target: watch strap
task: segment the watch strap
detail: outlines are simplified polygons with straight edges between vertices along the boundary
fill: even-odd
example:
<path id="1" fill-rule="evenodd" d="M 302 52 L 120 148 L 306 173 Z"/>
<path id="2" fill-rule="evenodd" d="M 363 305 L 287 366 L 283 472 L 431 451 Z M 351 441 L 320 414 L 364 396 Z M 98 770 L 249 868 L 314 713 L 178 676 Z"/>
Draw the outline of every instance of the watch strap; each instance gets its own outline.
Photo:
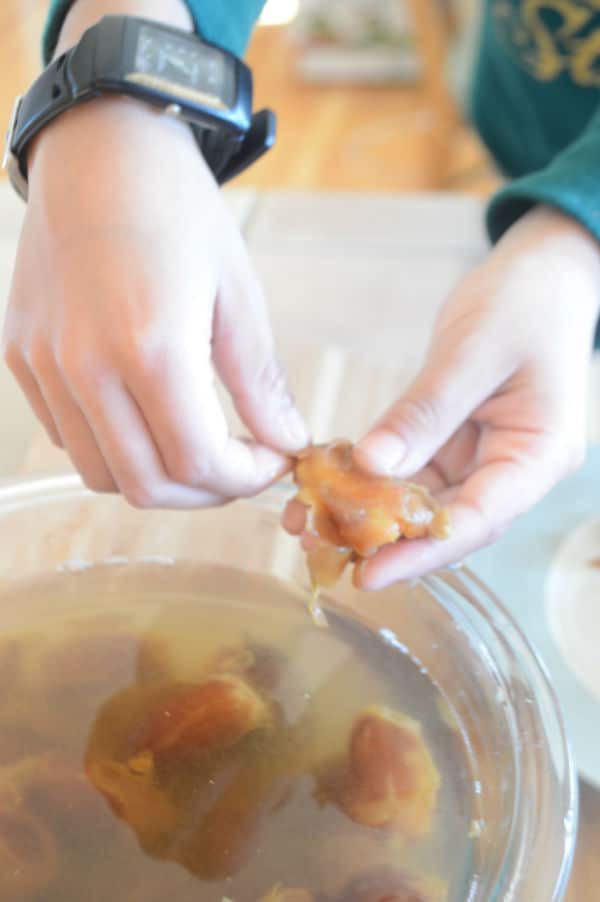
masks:
<path id="1" fill-rule="evenodd" d="M 244 137 L 237 151 L 226 161 L 221 169 L 218 180 L 221 184 L 235 177 L 256 162 L 274 146 L 276 138 L 276 115 L 269 109 L 265 109 L 253 115 L 251 127 Z"/>
<path id="2" fill-rule="evenodd" d="M 95 45 L 97 41 L 97 30 L 92 28 L 86 31 L 79 44 L 62 54 L 45 68 L 26 93 L 15 105 L 6 142 L 6 156 L 12 157 L 13 169 L 11 175 L 17 183 L 18 192 L 26 196 L 27 179 L 26 150 L 31 139 L 53 120 L 79 103 L 100 93 L 93 89 L 93 67 Z"/>
<path id="3" fill-rule="evenodd" d="M 25 150 L 31 138 L 55 118 L 73 107 L 74 96 L 69 82 L 66 55 L 65 53 L 48 67 L 36 80 L 25 96 L 21 98 L 15 113 L 15 119 L 8 149 L 17 159 L 21 175 L 26 178 Z"/>
<path id="4" fill-rule="evenodd" d="M 106 92 L 125 93 L 170 110 L 167 99 L 145 95 L 133 85 L 124 86 L 117 76 L 107 78 L 102 73 L 117 73 L 125 45 L 131 42 L 133 19 L 107 16 L 85 32 L 79 43 L 51 63 L 36 80 L 25 96 L 16 102 L 7 137 L 5 161 L 12 183 L 23 198 L 27 198 L 27 148 L 32 138 L 55 118 L 82 102 Z M 253 115 L 240 109 L 236 113 L 238 125 L 221 127 L 214 118 L 202 122 L 199 114 L 174 100 L 172 104 L 176 115 L 190 125 L 203 156 L 218 182 L 222 184 L 240 173 L 272 147 L 275 140 L 275 116 L 269 109 Z M 251 74 L 240 62 L 238 68 L 242 95 L 246 95 L 251 106 Z"/>

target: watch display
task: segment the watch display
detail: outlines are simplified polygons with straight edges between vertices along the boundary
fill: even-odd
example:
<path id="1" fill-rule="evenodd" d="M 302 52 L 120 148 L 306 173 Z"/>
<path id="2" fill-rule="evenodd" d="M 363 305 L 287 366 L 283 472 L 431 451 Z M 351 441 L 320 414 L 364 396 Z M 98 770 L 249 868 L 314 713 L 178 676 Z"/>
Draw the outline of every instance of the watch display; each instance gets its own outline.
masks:
<path id="1" fill-rule="evenodd" d="M 127 76 L 130 80 L 158 87 L 164 90 L 167 85 L 186 92 L 217 108 L 228 108 L 233 104 L 235 89 L 233 68 L 229 66 L 223 54 L 212 48 L 184 35 L 179 36 L 145 24 L 139 30 L 134 60 L 134 71 Z"/>

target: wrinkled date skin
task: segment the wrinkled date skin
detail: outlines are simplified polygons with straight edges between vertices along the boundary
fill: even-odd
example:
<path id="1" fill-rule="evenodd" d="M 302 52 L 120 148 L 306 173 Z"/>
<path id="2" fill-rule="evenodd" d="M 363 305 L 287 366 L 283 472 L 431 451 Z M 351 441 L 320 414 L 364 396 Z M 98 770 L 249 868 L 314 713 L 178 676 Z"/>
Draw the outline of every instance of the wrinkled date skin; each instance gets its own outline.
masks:
<path id="1" fill-rule="evenodd" d="M 350 739 L 347 763 L 328 776 L 328 782 L 320 793 L 325 799 L 330 798 L 356 823 L 372 827 L 392 827 L 411 839 L 420 839 L 430 834 L 440 781 L 440 776 L 422 736 L 419 724 L 406 716 L 382 707 L 373 707 L 360 716 L 354 725 Z"/>
<path id="2" fill-rule="evenodd" d="M 185 759 L 218 748 L 223 749 L 231 747 L 252 731 L 269 726 L 272 722 L 272 714 L 269 704 L 240 676 L 223 674 L 196 686 L 174 688 L 165 699 L 152 711 L 141 729 L 133 750 L 134 754 L 149 752 L 158 760 L 169 762 Z"/>
<path id="3" fill-rule="evenodd" d="M 330 444 L 313 446 L 300 454 L 295 467 L 295 481 L 298 487 L 296 499 L 307 506 L 307 558 L 313 586 L 326 588 L 335 584 L 349 562 L 371 557 L 382 547 L 401 538 L 412 539 L 428 537 L 443 539 L 449 536 L 448 517 L 425 488 L 386 477 L 378 477 L 364 473 L 354 463 L 352 445 L 344 440 Z"/>
<path id="4" fill-rule="evenodd" d="M 89 740 L 85 767 L 92 784 L 101 792 L 116 815 L 134 829 L 142 848 L 151 856 L 176 860 L 202 879 L 220 879 L 233 874 L 245 862 L 264 809 L 265 785 L 251 773 L 245 777 L 246 771 L 236 758 L 236 750 L 245 737 L 274 728 L 275 708 L 238 674 L 219 674 L 195 685 L 176 683 L 166 687 L 134 687 L 117 694 L 101 710 Z"/>
<path id="5" fill-rule="evenodd" d="M 223 788 L 196 828 L 181 844 L 177 844 L 173 857 L 201 879 L 211 881 L 224 879 L 237 874 L 252 857 L 260 841 L 262 826 L 267 815 L 285 798 L 290 782 L 288 778 L 278 779 L 271 769 L 257 761 L 243 766 Z"/>
<path id="6" fill-rule="evenodd" d="M 149 855 L 162 858 L 167 856 L 179 824 L 179 814 L 176 806 L 160 786 L 156 784 L 153 771 L 136 772 L 128 764 L 111 760 L 96 760 L 92 758 L 87 761 L 86 768 L 89 779 L 95 787 L 105 798 L 114 814 L 129 825 L 137 835 L 140 846 Z"/>

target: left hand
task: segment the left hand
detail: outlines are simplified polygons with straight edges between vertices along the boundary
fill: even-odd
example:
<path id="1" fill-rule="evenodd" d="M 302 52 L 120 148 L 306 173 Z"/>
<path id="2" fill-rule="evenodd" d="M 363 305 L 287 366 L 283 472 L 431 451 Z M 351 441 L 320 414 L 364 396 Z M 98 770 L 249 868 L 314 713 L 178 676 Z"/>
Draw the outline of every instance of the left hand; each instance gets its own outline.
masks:
<path id="1" fill-rule="evenodd" d="M 449 511 L 452 534 L 446 542 L 429 539 L 399 542 L 385 547 L 355 570 L 355 583 L 364 589 L 379 589 L 455 562 L 500 536 L 515 518 L 539 501 L 559 480 L 581 464 L 585 451 L 589 359 L 600 302 L 600 249 L 590 234 L 568 217 L 547 207 L 532 210 L 510 229 L 482 265 L 468 275 L 447 299 L 436 324 L 426 363 L 411 386 L 355 448 L 356 462 L 365 470 L 425 484 Z M 292 532 L 300 532 L 304 520 L 296 506 L 286 513 L 286 523 Z"/>

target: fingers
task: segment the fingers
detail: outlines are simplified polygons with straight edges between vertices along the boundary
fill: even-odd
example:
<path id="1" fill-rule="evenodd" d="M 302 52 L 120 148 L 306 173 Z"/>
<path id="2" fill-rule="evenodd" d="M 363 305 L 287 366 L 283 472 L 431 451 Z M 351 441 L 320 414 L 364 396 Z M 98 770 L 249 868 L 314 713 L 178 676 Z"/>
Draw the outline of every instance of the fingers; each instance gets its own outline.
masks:
<path id="1" fill-rule="evenodd" d="M 400 478 L 410 477 L 425 466 L 479 405 L 511 374 L 502 356 L 490 353 L 488 341 L 480 335 L 475 339 L 470 339 L 455 347 L 449 346 L 446 338 L 443 350 L 434 347 L 424 368 L 412 385 L 356 447 L 355 458 L 360 466 L 371 471 L 395 475 Z"/>
<path id="2" fill-rule="evenodd" d="M 59 364 L 50 347 L 41 342 L 28 352 L 29 362 L 11 345 L 5 353 L 8 364 L 25 391 L 32 406 L 56 444 L 65 448 L 87 487 L 96 492 L 119 492 L 135 507 L 199 508 L 227 503 L 230 498 L 212 491 L 179 485 L 168 477 L 145 422 L 137 407 L 117 378 L 113 376 L 99 377 L 92 363 L 71 353 Z"/>
<path id="3" fill-rule="evenodd" d="M 264 446 L 231 438 L 214 387 L 208 355 L 209 339 L 204 340 L 204 364 L 201 353 L 194 358 L 189 348 L 202 347 L 202 337 L 187 336 L 184 341 L 168 345 L 160 333 L 150 353 L 142 343 L 129 342 L 130 356 L 100 358 L 101 349 L 85 341 L 64 340 L 53 348 L 45 338 L 12 340 L 6 357 L 54 442 L 64 446 L 87 486 L 96 491 L 119 491 L 134 505 L 144 507 L 199 507 L 224 503 L 235 497 L 255 494 L 289 470 L 289 458 Z M 120 372 L 129 380 L 124 384 Z"/>
<path id="4" fill-rule="evenodd" d="M 9 347 L 5 349 L 4 356 L 7 365 L 17 380 L 27 399 L 34 413 L 41 422 L 53 444 L 61 449 L 64 445 L 53 418 L 44 399 L 39 386 L 31 371 L 15 347 Z"/>
<path id="5" fill-rule="evenodd" d="M 538 440 L 520 454 L 517 448 L 508 456 L 492 459 L 475 472 L 459 487 L 451 493 L 452 499 L 448 505 L 450 519 L 451 535 L 448 540 L 438 541 L 431 539 L 399 542 L 383 549 L 374 557 L 360 565 L 355 575 L 355 583 L 365 589 L 381 589 L 397 581 L 414 579 L 431 571 L 463 560 L 465 556 L 497 539 L 508 527 L 513 519 L 534 505 L 573 464 L 565 456 L 564 446 L 555 438 Z M 503 441 L 510 442 L 510 436 L 503 436 Z"/>
<path id="6" fill-rule="evenodd" d="M 118 490 L 133 506 L 141 508 L 158 508 L 191 509 L 217 506 L 228 502 L 230 498 L 213 491 L 180 484 L 169 476 L 142 414 L 122 383 L 114 375 L 96 382 L 88 378 L 72 382 L 71 387 L 93 430 L 103 457 L 109 464 Z"/>
<path id="7" fill-rule="evenodd" d="M 310 442 L 307 428 L 295 405 L 288 386 L 286 376 L 275 355 L 274 342 L 264 297 L 245 250 L 240 241 L 233 260 L 222 281 L 213 328 L 213 359 L 220 376 L 230 393 L 241 418 L 258 440 L 288 454 L 300 450 Z"/>
<path id="8" fill-rule="evenodd" d="M 383 589 L 397 582 L 415 579 L 434 571 L 463 561 L 468 554 L 486 545 L 501 534 L 500 529 L 493 535 L 476 508 L 452 504 L 448 506 L 452 531 L 451 538 L 442 542 L 431 539 L 422 539 L 410 541 L 401 540 L 393 545 L 387 546 L 372 558 L 359 564 L 355 570 L 354 581 L 357 587 L 371 591 Z"/>
<path id="9" fill-rule="evenodd" d="M 125 375 L 127 386 L 145 418 L 153 440 L 163 460 L 165 469 L 171 480 L 184 486 L 205 489 L 227 498 L 255 495 L 288 471 L 290 463 L 285 456 L 258 444 L 234 439 L 229 435 L 227 423 L 216 393 L 210 363 L 202 358 L 202 351 L 195 360 L 185 349 L 175 348 L 170 351 L 164 348 L 151 359 L 138 364 Z"/>
<path id="10" fill-rule="evenodd" d="M 282 516 L 282 525 L 284 529 L 292 535 L 298 536 L 302 534 L 306 526 L 307 510 L 306 506 L 295 498 L 287 503 Z"/>
<path id="11" fill-rule="evenodd" d="M 56 426 L 62 444 L 87 487 L 96 492 L 116 492 L 116 485 L 109 468 L 99 450 L 94 436 L 84 416 L 64 382 L 53 354 L 45 343 L 40 342 L 30 351 L 30 361 L 32 376 L 40 387 L 40 392 Z"/>

